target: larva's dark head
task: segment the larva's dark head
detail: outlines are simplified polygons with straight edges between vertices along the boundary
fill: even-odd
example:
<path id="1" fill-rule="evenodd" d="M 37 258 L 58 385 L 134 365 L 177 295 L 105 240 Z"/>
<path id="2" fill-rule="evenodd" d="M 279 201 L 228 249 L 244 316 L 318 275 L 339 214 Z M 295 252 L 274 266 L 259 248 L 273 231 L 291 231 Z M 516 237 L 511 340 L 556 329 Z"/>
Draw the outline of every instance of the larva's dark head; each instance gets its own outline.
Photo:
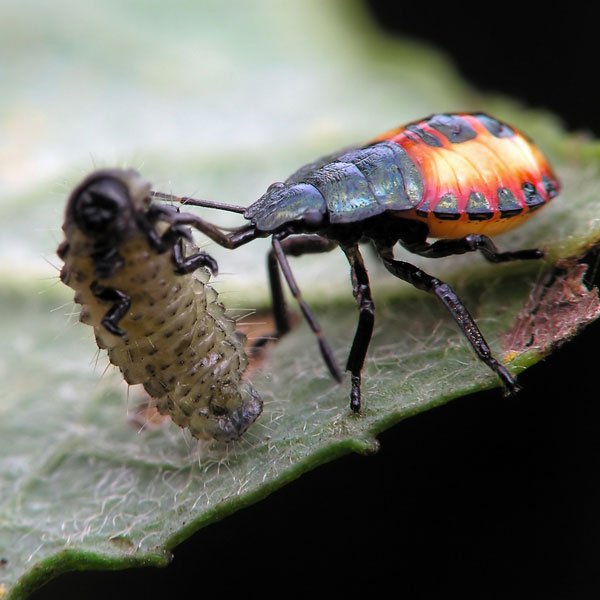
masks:
<path id="1" fill-rule="evenodd" d="M 65 227 L 74 226 L 99 245 L 117 244 L 136 228 L 138 212 L 146 207 L 149 202 L 149 186 L 134 170 L 108 169 L 94 172 L 75 188 L 68 201 Z"/>
<path id="2" fill-rule="evenodd" d="M 202 438 L 208 437 L 223 442 L 229 442 L 239 439 L 262 412 L 263 403 L 259 395 L 250 383 L 243 381 L 237 390 L 231 390 L 230 398 L 234 405 L 219 410 L 219 415 L 213 414 L 192 425 L 191 429 L 196 431 L 196 436 Z M 223 395 L 227 397 L 227 389 L 222 389 Z M 203 434 L 197 435 L 200 431 L 200 424 Z"/>

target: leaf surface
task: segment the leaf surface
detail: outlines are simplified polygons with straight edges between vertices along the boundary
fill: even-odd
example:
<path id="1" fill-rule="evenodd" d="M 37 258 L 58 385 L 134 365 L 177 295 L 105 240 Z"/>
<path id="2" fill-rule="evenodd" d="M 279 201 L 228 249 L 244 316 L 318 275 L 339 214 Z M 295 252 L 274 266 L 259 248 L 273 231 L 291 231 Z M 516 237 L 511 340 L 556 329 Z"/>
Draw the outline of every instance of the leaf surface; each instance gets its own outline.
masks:
<path id="1" fill-rule="evenodd" d="M 265 400 L 264 414 L 243 440 L 226 448 L 196 444 L 170 423 L 142 428 L 128 419 L 139 398 L 96 351 L 91 329 L 79 324 L 70 291 L 57 282 L 56 249 L 67 192 L 93 165 L 139 164 L 158 189 L 243 204 L 256 200 L 270 182 L 283 179 L 304 162 L 428 113 L 457 110 L 486 110 L 528 132 L 551 157 L 564 186 L 564 193 L 527 225 L 497 242 L 503 248 L 544 247 L 549 258 L 541 263 L 490 265 L 477 256 L 412 261 L 454 285 L 495 351 L 517 372 L 531 365 L 598 315 L 597 293 L 582 286 L 582 257 L 592 257 L 600 237 L 598 187 L 599 144 L 566 134 L 549 114 L 524 109 L 507 100 L 480 96 L 461 81 L 444 58 L 426 47 L 385 37 L 368 21 L 357 3 L 256 1 L 251 12 L 243 2 L 188 2 L 175 12 L 162 2 L 105 3 L 92 9 L 85 3 L 63 0 L 61 9 L 39 7 L 35 15 L 13 2 L 0 7 L 1 22 L 12 24 L 11 36 L 0 43 L 16 42 L 0 101 L 12 142 L 5 162 L 0 212 L 3 222 L 0 304 L 0 370 L 4 383 L 0 412 L 0 595 L 19 599 L 46 580 L 66 570 L 167 564 L 173 547 L 201 527 L 259 499 L 308 470 L 350 451 L 369 452 L 377 448 L 376 434 L 400 420 L 460 396 L 498 385 L 497 379 L 476 358 L 443 308 L 432 299 L 391 277 L 365 250 L 377 308 L 376 329 L 364 375 L 365 416 L 348 414 L 349 381 L 334 385 L 319 358 L 314 338 L 304 323 L 278 344 L 251 377 Z M 337 253 L 293 260 L 293 268 L 343 366 L 356 325 L 357 316 L 344 257 Z M 216 285 L 225 304 L 240 311 L 268 306 L 268 293 L 264 265 L 268 241 L 261 240 L 233 253 L 209 244 L 204 247 L 218 259 L 223 273 Z M 202 214 L 221 224 L 239 224 L 239 217 L 207 211 Z M 19 85 L 23 71 L 36 73 L 26 91 Z"/>

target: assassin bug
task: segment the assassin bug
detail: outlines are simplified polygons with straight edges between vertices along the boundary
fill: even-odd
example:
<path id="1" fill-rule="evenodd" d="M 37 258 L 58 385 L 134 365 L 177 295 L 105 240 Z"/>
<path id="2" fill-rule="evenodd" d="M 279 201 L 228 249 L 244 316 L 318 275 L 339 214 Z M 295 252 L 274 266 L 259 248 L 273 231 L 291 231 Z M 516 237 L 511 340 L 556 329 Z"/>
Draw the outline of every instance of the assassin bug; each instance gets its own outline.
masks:
<path id="1" fill-rule="evenodd" d="M 156 399 L 159 413 L 170 415 L 173 421 L 199 439 L 213 439 L 228 441 L 239 438 L 261 413 L 262 403 L 256 391 L 241 378 L 248 361 L 243 349 L 243 337 L 236 333 L 234 321 L 227 317 L 214 289 L 207 285 L 211 270 L 214 275 L 218 268 L 215 260 L 192 245 L 190 228 L 172 223 L 176 211 L 173 207 L 151 202 L 150 187 L 135 171 L 112 169 L 94 172 L 75 188 L 68 201 L 63 229 L 65 237 L 56 252 L 64 262 L 60 279 L 76 291 L 75 301 L 83 306 L 79 320 L 94 327 L 98 347 L 108 350 L 109 361 L 120 368 L 128 384 L 142 383 L 149 394 Z"/>
<path id="2" fill-rule="evenodd" d="M 218 227 L 192 215 L 180 215 L 177 221 L 194 226 L 220 245 L 233 249 L 261 237 L 272 236 L 272 248 L 267 258 L 277 338 L 290 331 L 280 276 L 280 268 L 308 323 L 318 339 L 321 354 L 334 379 L 341 382 L 341 373 L 315 316 L 302 298 L 286 256 L 327 251 L 339 246 L 349 260 L 353 290 L 359 311 L 359 320 L 345 369 L 351 372 L 351 409 L 358 413 L 361 406 L 361 373 L 373 330 L 375 313 L 368 277 L 358 244 L 370 240 L 390 274 L 438 297 L 454 319 L 481 360 L 498 375 L 508 394 L 516 393 L 518 385 L 505 366 L 496 359 L 467 309 L 449 285 L 407 262 L 394 259 L 393 248 L 397 242 L 415 254 L 435 258 L 479 250 L 491 262 L 539 259 L 545 254 L 539 248 L 500 253 L 490 238 L 522 223 L 557 194 L 560 186 L 545 158 L 530 140 L 510 126 L 483 113 L 438 114 L 388 131 L 367 144 L 329 155 L 299 169 L 284 182 L 272 184 L 261 198 L 247 208 L 153 192 L 156 197 L 175 199 L 183 203 L 242 213 L 248 223 L 227 234 Z"/>

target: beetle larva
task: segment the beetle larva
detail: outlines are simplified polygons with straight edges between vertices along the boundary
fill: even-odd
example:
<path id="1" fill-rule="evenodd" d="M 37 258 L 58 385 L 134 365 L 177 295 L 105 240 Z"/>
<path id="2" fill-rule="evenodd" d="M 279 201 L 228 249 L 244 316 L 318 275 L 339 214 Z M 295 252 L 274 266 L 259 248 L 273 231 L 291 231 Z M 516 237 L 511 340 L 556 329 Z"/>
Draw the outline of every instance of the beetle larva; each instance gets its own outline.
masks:
<path id="1" fill-rule="evenodd" d="M 129 384 L 141 384 L 156 401 L 158 410 L 197 438 L 227 441 L 239 438 L 262 412 L 262 401 L 252 386 L 242 379 L 248 361 L 243 349 L 244 337 L 235 331 L 235 322 L 227 317 L 214 289 L 208 283 L 211 272 L 217 272 L 216 261 L 193 245 L 189 229 L 174 222 L 178 213 L 173 207 L 151 202 L 150 186 L 133 170 L 106 169 L 91 173 L 72 193 L 68 201 L 63 229 L 65 237 L 57 252 L 64 261 L 60 280 L 75 290 L 75 301 L 82 305 L 80 320 L 94 328 L 98 347 L 107 349 L 110 362 L 118 367 Z"/>

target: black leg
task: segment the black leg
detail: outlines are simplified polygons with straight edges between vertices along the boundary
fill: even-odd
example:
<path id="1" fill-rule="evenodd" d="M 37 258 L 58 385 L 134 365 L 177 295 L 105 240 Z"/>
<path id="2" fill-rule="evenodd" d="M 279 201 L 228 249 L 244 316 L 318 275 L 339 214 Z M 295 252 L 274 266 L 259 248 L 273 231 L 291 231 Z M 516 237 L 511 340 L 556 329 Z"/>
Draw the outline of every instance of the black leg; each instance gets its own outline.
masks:
<path id="1" fill-rule="evenodd" d="M 259 339 L 255 342 L 254 346 L 260 346 L 273 337 L 279 338 L 289 332 L 291 328 L 281 281 L 278 261 L 274 249 L 268 253 L 267 264 L 272 300 L 272 305 L 276 328 L 276 334 Z M 304 254 L 321 253 L 328 252 L 337 247 L 337 242 L 315 235 L 304 235 L 302 236 L 286 238 L 279 242 L 285 255 L 300 256 Z"/>
<path id="2" fill-rule="evenodd" d="M 181 275 L 191 273 L 202 267 L 208 267 L 214 277 L 218 276 L 218 265 L 214 258 L 207 253 L 201 252 L 185 257 L 184 258 L 180 244 L 174 244 L 172 251 L 172 259 L 176 267 L 177 273 Z"/>
<path id="3" fill-rule="evenodd" d="M 297 238 L 297 243 L 293 243 L 293 237 L 287 245 L 285 251 L 281 240 L 274 236 L 272 240 L 272 247 L 274 256 L 281 269 L 292 294 L 298 303 L 305 319 L 317 337 L 321 354 L 331 374 L 340 383 L 342 379 L 342 374 L 335 360 L 332 349 L 323 334 L 319 323 L 309 307 L 303 299 L 299 288 L 295 280 L 286 256 L 286 250 L 290 250 L 290 253 L 299 253 L 304 243 L 305 251 L 310 252 L 306 248 L 315 248 L 319 245 L 315 240 L 316 236 L 307 236 L 308 240 L 304 238 Z M 275 301 L 276 294 L 280 294 L 283 300 L 283 294 L 281 288 L 281 283 L 277 274 L 277 281 L 271 281 L 273 296 Z M 279 307 L 275 308 L 276 320 L 285 314 L 285 303 L 280 301 Z M 324 239 L 321 250 L 311 250 L 314 251 L 326 251 L 335 247 L 334 243 Z M 279 286 L 279 290 L 275 292 L 274 288 Z M 279 317 L 276 316 L 279 311 Z M 289 323 L 287 325 L 289 331 Z"/>
<path id="4" fill-rule="evenodd" d="M 274 338 L 278 339 L 290 331 L 291 327 L 288 314 L 280 275 L 279 264 L 272 248 L 267 255 L 267 267 L 271 294 L 273 315 L 275 322 L 276 331 L 272 334 L 258 339 L 253 345 L 256 348 L 263 346 L 269 340 Z"/>
<path id="5" fill-rule="evenodd" d="M 351 276 L 353 288 L 353 293 L 359 308 L 359 320 L 348 359 L 346 369 L 351 372 L 352 379 L 351 402 L 351 409 L 355 412 L 359 412 L 361 407 L 361 373 L 373 330 L 375 314 L 375 309 L 370 290 L 368 274 L 357 245 L 343 249 L 351 266 Z"/>
<path id="6" fill-rule="evenodd" d="M 159 220 L 169 223 L 174 227 L 185 225 L 193 227 L 221 246 L 230 249 L 234 249 L 259 237 L 265 237 L 270 234 L 260 232 L 252 225 L 246 225 L 235 229 L 229 234 L 225 233 L 217 226 L 192 213 L 180 212 L 173 207 L 166 205 L 152 205 L 148 211 L 146 224 L 141 224 L 149 238 L 151 245 L 156 246 L 156 233 L 154 229 L 155 223 Z M 172 197 L 158 192 L 152 192 L 153 195 L 160 197 Z"/>
<path id="7" fill-rule="evenodd" d="M 291 328 L 281 281 L 278 261 L 273 248 L 269 253 L 267 259 L 267 266 L 272 299 L 272 309 L 276 328 L 275 332 L 257 339 L 253 345 L 254 349 L 260 348 L 273 339 L 278 339 L 289 332 Z M 337 247 L 337 243 L 318 236 L 307 236 L 286 238 L 280 241 L 282 249 L 286 255 L 299 256 L 303 254 L 327 252 Z"/>
<path id="8" fill-rule="evenodd" d="M 220 228 L 191 213 L 173 213 L 163 215 L 164 220 L 174 225 L 190 225 L 202 233 L 221 246 L 230 249 L 234 249 L 260 237 L 266 237 L 270 234 L 260 232 L 252 225 L 248 225 L 240 227 L 229 234 L 224 233 Z"/>
<path id="9" fill-rule="evenodd" d="M 493 370 L 501 380 L 508 394 L 515 394 L 519 389 L 515 380 L 501 363 L 493 357 L 492 353 L 483 336 L 469 313 L 455 293 L 447 284 L 433 277 L 411 264 L 405 262 L 394 260 L 391 249 L 380 249 L 380 255 L 386 268 L 395 276 L 410 283 L 419 289 L 436 295 L 441 301 L 452 316 L 464 334 L 479 358 Z"/>
<path id="10" fill-rule="evenodd" d="M 159 253 L 164 252 L 171 244 L 165 245 L 164 240 L 168 241 L 169 232 L 174 228 L 170 228 L 162 237 L 158 232 L 156 226 L 159 220 L 168 221 L 170 216 L 177 213 L 178 209 L 175 206 L 158 204 L 155 203 L 150 205 L 147 211 L 144 215 L 138 215 L 138 225 L 145 234 L 150 247 Z"/>
<path id="11" fill-rule="evenodd" d="M 176 272 L 181 275 L 191 273 L 197 269 L 204 266 L 208 267 L 215 277 L 218 273 L 218 263 L 208 254 L 200 251 L 189 256 L 183 256 L 183 239 L 191 239 L 191 235 L 187 227 L 173 225 L 162 236 L 161 241 L 165 247 L 171 247 L 172 260 L 176 268 Z"/>
<path id="12" fill-rule="evenodd" d="M 121 319 L 125 316 L 131 305 L 131 300 L 129 296 L 123 292 L 119 290 L 102 286 L 95 281 L 93 281 L 90 288 L 95 297 L 103 301 L 112 302 L 113 305 L 102 319 L 101 324 L 112 334 L 124 338 L 127 334 L 125 330 L 121 329 L 118 325 Z"/>
<path id="13" fill-rule="evenodd" d="M 463 238 L 457 239 L 442 239 L 430 244 L 424 239 L 416 241 L 402 242 L 405 247 L 412 252 L 426 257 L 435 258 L 439 258 L 451 255 L 461 254 L 479 250 L 488 261 L 496 263 L 517 260 L 525 260 L 540 259 L 544 257 L 544 250 L 536 249 L 528 249 L 511 252 L 499 252 L 497 248 L 490 238 L 484 235 L 478 234 L 471 234 Z"/>
<path id="14" fill-rule="evenodd" d="M 96 277 L 103 279 L 111 278 L 123 264 L 124 261 L 118 250 L 118 246 L 113 248 L 105 249 L 94 252 L 91 256 L 94 265 L 94 269 Z"/>

